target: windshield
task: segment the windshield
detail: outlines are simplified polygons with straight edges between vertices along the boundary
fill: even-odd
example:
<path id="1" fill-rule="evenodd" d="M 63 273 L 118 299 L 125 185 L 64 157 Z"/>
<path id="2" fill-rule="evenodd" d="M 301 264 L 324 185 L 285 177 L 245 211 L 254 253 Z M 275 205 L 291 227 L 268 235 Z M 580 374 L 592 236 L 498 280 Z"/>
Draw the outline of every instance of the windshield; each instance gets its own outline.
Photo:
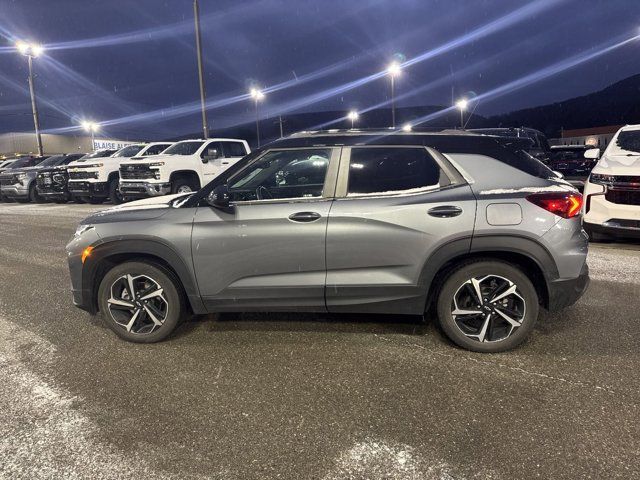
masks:
<path id="1" fill-rule="evenodd" d="M 42 162 L 37 165 L 40 166 L 45 167 L 50 166 L 55 166 L 62 162 L 66 157 L 65 155 L 55 155 L 48 158 Z"/>
<path id="2" fill-rule="evenodd" d="M 32 159 L 29 157 L 25 157 L 27 158 L 18 159 L 7 168 L 14 169 L 20 168 L 24 167 L 27 167 L 33 165 Z"/>
<path id="3" fill-rule="evenodd" d="M 115 157 L 131 157 L 135 155 L 139 152 L 144 148 L 144 145 L 130 145 L 119 150 L 112 156 Z"/>
<path id="4" fill-rule="evenodd" d="M 95 158 L 101 158 L 106 157 L 114 153 L 112 150 L 101 150 L 90 153 L 89 153 L 81 157 L 78 161 L 83 161 Z"/>
<path id="5" fill-rule="evenodd" d="M 624 130 L 620 131 L 615 141 L 610 144 L 610 148 L 607 153 L 611 155 L 640 155 L 640 130 Z"/>
<path id="6" fill-rule="evenodd" d="M 199 141 L 186 141 L 184 142 L 179 142 L 170 147 L 162 153 L 164 154 L 173 155 L 191 155 L 196 153 L 203 144 L 205 142 Z"/>

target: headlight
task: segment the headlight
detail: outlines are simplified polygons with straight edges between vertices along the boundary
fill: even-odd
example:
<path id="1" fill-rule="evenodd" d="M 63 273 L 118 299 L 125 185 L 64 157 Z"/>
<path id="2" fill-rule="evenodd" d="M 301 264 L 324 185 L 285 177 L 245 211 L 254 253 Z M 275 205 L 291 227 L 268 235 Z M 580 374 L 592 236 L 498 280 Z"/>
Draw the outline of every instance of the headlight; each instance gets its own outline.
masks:
<path id="1" fill-rule="evenodd" d="M 19 180 L 23 180 L 27 178 L 27 174 L 25 173 L 19 173 L 17 176 L 17 177 Z"/>
<path id="2" fill-rule="evenodd" d="M 154 162 L 156 163 L 151 163 L 147 166 L 152 167 L 160 167 L 165 165 L 165 163 L 163 162 Z"/>
<path id="3" fill-rule="evenodd" d="M 615 181 L 615 176 L 610 175 L 596 174 L 592 173 L 589 178 L 589 180 L 591 183 L 603 185 L 610 185 L 614 183 Z"/>
<path id="4" fill-rule="evenodd" d="M 89 230 L 93 229 L 94 227 L 93 225 L 81 224 L 77 226 L 74 236 L 77 237 L 81 236 L 84 233 Z"/>

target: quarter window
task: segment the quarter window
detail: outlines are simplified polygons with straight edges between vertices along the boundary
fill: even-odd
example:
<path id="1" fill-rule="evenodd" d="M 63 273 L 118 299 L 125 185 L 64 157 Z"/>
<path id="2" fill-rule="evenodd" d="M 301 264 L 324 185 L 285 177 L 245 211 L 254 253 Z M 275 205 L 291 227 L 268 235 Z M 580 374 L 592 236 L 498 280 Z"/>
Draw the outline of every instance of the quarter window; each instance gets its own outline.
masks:
<path id="1" fill-rule="evenodd" d="M 449 183 L 439 166 L 425 148 L 404 148 L 384 147 L 382 148 L 353 148 L 351 152 L 348 185 L 348 195 L 393 193 L 435 187 Z"/>
<path id="2" fill-rule="evenodd" d="M 229 188 L 232 201 L 245 201 L 279 199 L 310 198 L 322 196 L 322 192 L 331 154 L 331 149 L 301 149 L 299 150 L 288 150 L 270 151 L 229 180 Z"/>

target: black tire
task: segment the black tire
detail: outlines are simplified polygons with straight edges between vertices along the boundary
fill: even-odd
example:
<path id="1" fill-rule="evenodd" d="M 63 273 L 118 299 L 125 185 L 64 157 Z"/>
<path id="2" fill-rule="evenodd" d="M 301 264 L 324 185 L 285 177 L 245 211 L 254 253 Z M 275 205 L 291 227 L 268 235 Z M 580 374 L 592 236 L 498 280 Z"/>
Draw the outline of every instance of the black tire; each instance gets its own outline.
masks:
<path id="1" fill-rule="evenodd" d="M 187 176 L 180 175 L 175 177 L 171 183 L 171 194 L 181 193 L 181 191 L 187 191 L 183 189 L 189 188 L 189 191 L 197 191 L 199 188 L 199 186 L 194 184 L 194 180 L 193 180 Z"/>
<path id="2" fill-rule="evenodd" d="M 28 201 L 32 202 L 33 203 L 44 203 L 44 199 L 38 194 L 36 186 L 34 181 L 30 186 L 29 189 L 29 196 Z"/>
<path id="3" fill-rule="evenodd" d="M 437 298 L 437 313 L 439 324 L 447 336 L 460 347 L 477 352 L 492 353 L 510 350 L 522 343 L 533 329 L 539 313 L 539 298 L 536 290 L 531 281 L 523 271 L 505 262 L 489 259 L 480 259 L 475 261 L 464 263 L 451 271 L 442 285 Z M 477 297 L 474 289 L 467 295 L 462 288 L 471 288 L 471 284 L 465 286 L 466 283 L 478 278 L 488 278 L 481 285 L 481 290 L 488 288 L 494 282 L 509 281 L 517 286 L 516 293 L 520 298 L 514 295 L 502 302 L 518 302 L 517 310 L 523 315 L 517 318 L 520 322 L 520 327 L 512 327 L 495 310 L 499 309 L 504 313 L 502 305 L 489 302 L 487 298 L 482 298 L 483 302 L 479 308 L 475 305 L 457 305 L 462 310 L 483 312 L 477 315 L 457 315 L 479 326 L 477 330 L 469 330 L 466 335 L 454 318 L 454 297 L 457 293 L 463 297 L 455 297 L 459 300 L 471 300 Z M 484 334 L 486 340 L 482 342 L 477 338 L 470 338 L 467 334 L 477 334 L 483 332 L 479 325 L 483 325 L 488 315 L 492 315 Z M 506 334 L 510 327 L 510 334 L 502 339 L 500 333 Z M 520 299 L 524 302 L 524 306 L 520 304 Z M 508 283 L 503 284 L 508 287 Z"/>
<path id="4" fill-rule="evenodd" d="M 178 280 L 173 273 L 157 264 L 142 262 L 126 262 L 112 268 L 103 278 L 98 291 L 98 303 L 104 321 L 111 330 L 124 340 L 137 343 L 151 343 L 158 342 L 169 336 L 186 315 L 185 299 Z M 133 330 L 138 327 L 134 324 L 130 331 L 116 321 L 114 314 L 122 320 L 127 321 L 126 315 L 134 315 L 131 311 L 118 309 L 110 310 L 108 302 L 111 294 L 111 289 L 114 284 L 119 285 L 115 282 L 123 282 L 122 278 L 127 275 L 134 277 L 143 276 L 154 281 L 162 290 L 166 303 L 166 316 L 162 324 L 149 333 L 134 333 Z M 142 319 L 150 322 L 150 318 L 142 308 L 142 313 L 138 320 Z M 142 304 L 139 300 L 138 305 Z"/>
<path id="5" fill-rule="evenodd" d="M 119 191 L 119 179 L 114 177 L 109 183 L 109 200 L 113 205 L 117 205 L 123 203 L 123 198 Z"/>

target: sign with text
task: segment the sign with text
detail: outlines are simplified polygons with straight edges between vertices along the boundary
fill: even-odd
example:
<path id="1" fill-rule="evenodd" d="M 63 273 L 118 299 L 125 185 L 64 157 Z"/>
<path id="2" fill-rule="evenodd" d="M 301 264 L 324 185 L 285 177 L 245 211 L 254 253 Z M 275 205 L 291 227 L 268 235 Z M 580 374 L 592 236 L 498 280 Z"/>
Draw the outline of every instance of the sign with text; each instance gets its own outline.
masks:
<path id="1" fill-rule="evenodd" d="M 116 140 L 110 139 L 93 139 L 93 150 L 110 149 L 120 149 L 126 146 L 138 142 Z"/>

